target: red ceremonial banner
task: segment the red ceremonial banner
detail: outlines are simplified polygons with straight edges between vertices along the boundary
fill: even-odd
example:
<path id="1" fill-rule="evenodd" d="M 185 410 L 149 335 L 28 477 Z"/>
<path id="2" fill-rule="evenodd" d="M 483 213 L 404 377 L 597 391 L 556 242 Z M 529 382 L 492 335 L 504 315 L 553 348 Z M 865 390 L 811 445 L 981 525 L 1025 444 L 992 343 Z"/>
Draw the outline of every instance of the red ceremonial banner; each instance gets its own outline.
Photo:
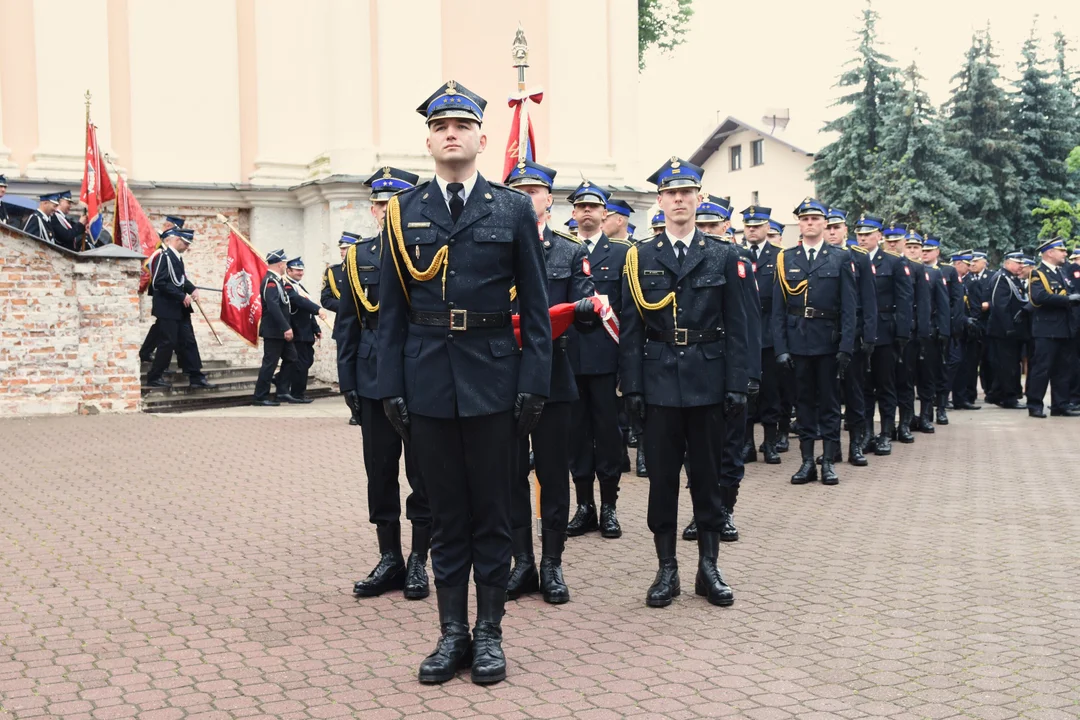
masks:
<path id="1" fill-rule="evenodd" d="M 120 176 L 116 191 L 116 211 L 114 217 L 113 242 L 148 258 L 143 264 L 143 271 L 139 287 L 139 294 L 145 293 L 150 278 L 148 269 L 150 261 L 159 243 L 159 238 L 138 201 Z"/>
<path id="2" fill-rule="evenodd" d="M 263 308 L 259 290 L 263 276 L 269 271 L 266 263 L 256 250 L 245 240 L 231 230 L 229 237 L 229 243 L 223 284 L 220 320 L 251 344 L 256 345 L 258 341 L 258 332 Z"/>
<path id="3" fill-rule="evenodd" d="M 549 312 L 551 325 L 552 339 L 558 338 L 568 330 L 574 319 L 574 311 L 575 303 L 563 303 L 550 307 Z M 591 300 L 597 313 L 601 318 L 604 329 L 617 344 L 619 333 L 619 326 L 611 307 L 600 296 L 592 296 Z M 515 313 L 512 317 L 513 330 L 520 348 L 521 340 L 519 322 L 521 317 Z"/>
<path id="4" fill-rule="evenodd" d="M 102 227 L 101 207 L 104 203 L 116 199 L 116 194 L 107 172 L 97 139 L 95 126 L 89 122 L 88 115 L 86 129 L 86 148 L 83 179 L 80 194 L 80 200 L 87 205 L 89 223 L 88 232 L 93 239 L 97 240 Z"/>

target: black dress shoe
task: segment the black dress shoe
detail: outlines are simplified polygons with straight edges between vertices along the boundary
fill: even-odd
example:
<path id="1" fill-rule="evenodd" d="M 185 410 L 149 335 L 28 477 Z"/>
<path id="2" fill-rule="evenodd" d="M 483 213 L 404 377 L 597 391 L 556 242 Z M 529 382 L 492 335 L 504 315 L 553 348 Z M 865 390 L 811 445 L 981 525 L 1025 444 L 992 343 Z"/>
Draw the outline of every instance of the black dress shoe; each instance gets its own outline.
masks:
<path id="1" fill-rule="evenodd" d="M 196 388 L 213 389 L 215 386 L 209 382 L 205 376 L 191 377 L 189 383 L 189 387 Z"/>
<path id="2" fill-rule="evenodd" d="M 284 402 L 290 404 L 303 404 L 304 401 L 294 397 L 287 393 L 283 394 L 281 393 L 277 393 L 276 398 L 279 402 Z"/>
<path id="3" fill-rule="evenodd" d="M 949 419 L 947 415 L 944 407 L 938 407 L 936 414 L 936 421 L 938 425 L 944 426 L 949 424 Z"/>
<path id="4" fill-rule="evenodd" d="M 313 402 L 313 398 L 311 398 L 304 396 L 292 396 L 295 403 L 300 404 L 309 404 Z"/>
<path id="5" fill-rule="evenodd" d="M 159 378 L 154 380 L 149 380 L 147 383 L 147 387 L 162 388 L 172 388 L 172 384 L 164 379 L 163 378 Z"/>
<path id="6" fill-rule="evenodd" d="M 698 539 L 699 551 L 699 564 L 695 582 L 695 594 L 706 597 L 709 603 L 718 606 L 731 606 L 734 602 L 734 596 L 732 590 L 724 581 L 717 566 L 719 534 L 710 532 L 701 532 Z"/>
<path id="7" fill-rule="evenodd" d="M 544 529 L 542 533 L 542 554 L 539 575 L 539 582 L 544 602 L 551 604 L 562 604 L 570 601 L 570 595 L 563 576 L 562 563 L 562 557 L 566 537 L 564 532 Z"/>
<path id="8" fill-rule="evenodd" d="M 735 542 L 739 540 L 739 534 L 737 529 L 733 523 L 733 510 L 726 507 L 722 506 L 721 511 L 721 528 L 718 534 L 720 542 Z"/>
<path id="9" fill-rule="evenodd" d="M 360 424 L 356 417 L 351 415 L 349 419 L 348 424 L 351 426 L 357 426 Z"/>
<path id="10" fill-rule="evenodd" d="M 999 404 L 1002 409 L 1021 410 L 1026 409 L 1026 407 L 1015 400 L 1005 401 Z"/>
<path id="11" fill-rule="evenodd" d="M 616 510 L 616 506 L 612 503 L 601 503 L 599 525 L 602 538 L 614 539 L 621 537 L 622 533 L 621 526 L 618 520 Z"/>
<path id="12" fill-rule="evenodd" d="M 472 645 L 468 627 L 468 597 L 469 585 L 458 587 L 450 587 L 436 588 L 436 592 L 442 633 L 435 650 L 421 662 L 418 675 L 419 682 L 427 684 L 443 683 L 453 678 L 459 670 L 469 666 L 472 662 Z"/>
<path id="13" fill-rule="evenodd" d="M 876 442 L 873 450 L 874 454 L 880 456 L 886 456 L 891 455 L 892 449 L 891 431 L 887 430 L 883 430 L 883 432 L 876 438 Z"/>
<path id="14" fill-rule="evenodd" d="M 981 410 L 983 406 L 976 405 L 970 402 L 966 401 L 962 401 L 955 405 L 955 409 L 960 410 Z"/>
<path id="15" fill-rule="evenodd" d="M 504 588 L 477 585 L 477 621 L 473 631 L 473 645 L 471 673 L 471 681 L 476 684 L 492 684 L 504 680 L 506 676 L 506 662 L 501 643 L 502 639 L 501 620 L 504 614 L 506 595 Z"/>
<path id="16" fill-rule="evenodd" d="M 686 541 L 695 541 L 698 536 L 698 531 L 696 523 L 696 519 L 692 519 L 690 523 L 686 527 L 682 533 L 682 539 Z"/>
<path id="17" fill-rule="evenodd" d="M 253 400 L 252 405 L 256 406 L 271 407 L 276 407 L 280 405 L 278 401 L 268 398 L 257 398 Z"/>
<path id="18" fill-rule="evenodd" d="M 569 523 L 567 527 L 567 536 L 574 537 L 582 535 L 588 532 L 598 530 L 599 526 L 597 516 L 597 509 L 593 503 L 578 505 L 574 516 Z"/>
<path id="19" fill-rule="evenodd" d="M 406 579 L 406 565 L 401 551 L 400 534 L 400 526 L 397 522 L 387 525 L 381 526 L 376 529 L 379 544 L 380 558 L 376 566 L 367 577 L 354 583 L 353 594 L 358 597 L 376 597 L 390 590 L 404 590 Z"/>
<path id="20" fill-rule="evenodd" d="M 787 431 L 779 432 L 775 446 L 777 453 L 784 453 L 790 451 L 790 445 Z"/>
<path id="21" fill-rule="evenodd" d="M 659 565 L 654 581 L 647 592 L 646 601 L 646 606 L 659 608 L 671 605 L 673 598 L 681 595 L 681 588 L 675 551 L 675 537 L 673 533 L 669 535 L 654 535 L 654 539 Z"/>
<path id="22" fill-rule="evenodd" d="M 1070 407 L 1058 410 L 1051 409 L 1050 415 L 1056 417 L 1076 417 L 1080 416 L 1080 411 L 1074 409 Z"/>
<path id="23" fill-rule="evenodd" d="M 1042 407 L 1029 407 L 1028 410 L 1029 417 L 1039 418 L 1041 419 L 1047 417 L 1046 413 Z"/>

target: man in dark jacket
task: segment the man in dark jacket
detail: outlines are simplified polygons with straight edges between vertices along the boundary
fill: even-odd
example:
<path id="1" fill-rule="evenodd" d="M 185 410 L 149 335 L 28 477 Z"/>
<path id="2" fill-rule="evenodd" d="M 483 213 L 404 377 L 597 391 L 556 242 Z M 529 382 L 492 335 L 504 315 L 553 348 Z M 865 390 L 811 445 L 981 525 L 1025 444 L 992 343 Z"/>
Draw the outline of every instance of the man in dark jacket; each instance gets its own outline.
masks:
<path id="1" fill-rule="evenodd" d="M 1032 273 L 1030 285 L 1030 300 L 1032 307 L 1032 334 L 1034 341 L 1034 351 L 1027 389 L 1027 404 L 1030 417 L 1045 418 L 1044 399 L 1048 384 L 1051 391 L 1051 416 L 1080 416 L 1080 410 L 1074 410 L 1069 403 L 1071 373 L 1073 328 L 1074 320 L 1072 316 L 1074 306 L 1080 303 L 1080 290 L 1075 291 L 1063 272 L 1067 252 L 1062 238 L 1055 238 L 1045 242 L 1037 248 L 1042 260 Z"/>
<path id="2" fill-rule="evenodd" d="M 291 322 L 291 301 L 283 277 L 286 267 L 286 256 L 284 250 L 270 251 L 266 257 L 268 272 L 262 279 L 260 290 L 263 307 L 262 317 L 259 328 L 259 335 L 263 340 L 263 358 L 254 393 L 253 404 L 260 406 L 278 406 L 280 402 L 295 403 L 300 402 L 290 394 L 292 383 L 292 373 L 289 368 L 297 359 L 294 341 L 295 334 Z M 270 399 L 269 393 L 274 373 L 280 360 L 283 366 L 276 379 L 277 399 Z"/>
<path id="3" fill-rule="evenodd" d="M 290 395 L 300 403 L 310 403 L 312 399 L 305 397 L 309 372 L 314 363 L 314 348 L 316 340 L 321 337 L 321 330 L 317 321 L 326 318 L 325 310 L 312 300 L 301 282 L 304 274 L 304 262 L 300 256 L 287 261 L 285 275 L 282 279 L 290 302 L 291 323 L 294 330 L 294 344 L 296 351 L 296 362 L 283 364 L 282 371 L 291 373 L 292 382 Z"/>

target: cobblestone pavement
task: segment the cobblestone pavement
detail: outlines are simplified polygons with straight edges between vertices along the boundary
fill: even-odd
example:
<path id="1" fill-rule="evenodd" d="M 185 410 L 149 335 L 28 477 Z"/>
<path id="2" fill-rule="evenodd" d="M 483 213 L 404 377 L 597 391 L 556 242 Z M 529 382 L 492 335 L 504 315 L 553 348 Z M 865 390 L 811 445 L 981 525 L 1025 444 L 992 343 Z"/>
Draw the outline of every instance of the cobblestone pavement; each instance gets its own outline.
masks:
<path id="1" fill-rule="evenodd" d="M 276 415 L 103 416 L 0 421 L 0 718 L 335 718 L 523 718 L 718 717 L 1063 718 L 1080 716 L 1080 493 L 1076 474 L 1080 419 L 1029 420 L 1024 413 L 993 409 L 952 414 L 953 424 L 861 469 L 842 466 L 840 487 L 790 486 L 794 452 L 779 466 L 751 465 L 735 516 L 743 540 L 722 547 L 720 563 L 738 598 L 732 608 L 719 609 L 686 591 L 669 609 L 647 609 L 642 602 L 656 565 L 644 520 L 647 482 L 625 475 L 620 507 L 624 538 L 604 541 L 596 534 L 568 541 L 565 565 L 573 601 L 555 608 L 534 597 L 510 604 L 504 625 L 510 677 L 500 685 L 483 689 L 462 678 L 434 688 L 415 682 L 416 664 L 432 648 L 438 632 L 434 599 L 409 603 L 399 596 L 356 602 L 350 585 L 375 563 L 375 536 L 367 518 L 359 429 L 347 427 L 338 399 L 303 417 Z M 679 542 L 684 586 L 692 586 L 695 546 Z"/>

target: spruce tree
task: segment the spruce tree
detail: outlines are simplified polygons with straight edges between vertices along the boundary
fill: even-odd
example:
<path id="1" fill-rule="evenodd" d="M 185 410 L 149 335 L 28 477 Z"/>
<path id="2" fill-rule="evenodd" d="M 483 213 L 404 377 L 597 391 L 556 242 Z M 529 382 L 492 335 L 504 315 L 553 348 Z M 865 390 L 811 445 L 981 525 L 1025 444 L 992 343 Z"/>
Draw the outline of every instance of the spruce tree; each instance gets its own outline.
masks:
<path id="1" fill-rule="evenodd" d="M 1052 78 L 1053 99 L 1055 106 L 1054 115 L 1070 149 L 1069 156 L 1065 159 L 1068 176 L 1067 195 L 1074 201 L 1080 197 L 1080 167 L 1075 168 L 1071 165 L 1080 165 L 1080 97 L 1077 86 L 1076 74 L 1068 64 L 1068 44 L 1062 31 L 1057 31 L 1054 36 L 1055 57 L 1051 74 Z M 1069 158 L 1075 156 L 1076 160 L 1070 165 Z"/>
<path id="2" fill-rule="evenodd" d="M 946 104 L 944 125 L 946 140 L 958 153 L 952 173 L 959 185 L 960 238 L 947 238 L 951 245 L 986 246 L 998 256 L 1015 244 L 1012 222 L 1015 218 L 1021 191 L 1017 170 L 1019 147 L 1010 129 L 1009 102 L 1004 90 L 998 85 L 1000 74 L 996 63 L 989 31 L 975 34 L 961 70 L 952 78 L 956 84 L 950 99 Z"/>
<path id="3" fill-rule="evenodd" d="M 827 202 L 853 213 L 872 211 L 876 193 L 871 181 L 883 126 L 886 107 L 893 92 L 896 70 L 891 64 L 894 60 L 877 50 L 876 24 L 880 18 L 868 2 L 863 14 L 863 25 L 857 33 L 858 43 L 856 57 L 848 62 L 836 85 L 847 92 L 836 101 L 835 106 L 849 106 L 847 113 L 825 124 L 823 131 L 840 133 L 838 138 L 820 151 L 810 169 L 810 178 L 816 185 L 819 196 Z"/>
<path id="4" fill-rule="evenodd" d="M 1065 161 L 1073 146 L 1070 136 L 1073 109 L 1065 107 L 1069 101 L 1051 81 L 1051 75 L 1038 55 L 1038 43 L 1034 28 L 1022 48 L 1022 59 L 1018 66 L 1020 77 L 1017 82 L 1012 109 L 1012 127 L 1019 145 L 1018 165 L 1020 193 L 1014 220 L 1014 229 L 1024 240 L 1036 238 L 1042 224 L 1031 212 L 1040 205 L 1040 199 L 1067 199 L 1068 176 Z"/>
<path id="5" fill-rule="evenodd" d="M 947 145 L 940 119 L 921 85 L 922 77 L 913 62 L 903 73 L 903 82 L 897 89 L 894 101 L 890 104 L 882 134 L 880 151 L 873 186 L 882 195 L 874 207 L 875 212 L 886 218 L 941 235 L 947 240 L 955 237 L 961 229 L 958 199 L 964 194 L 949 170 L 961 161 L 958 152 Z"/>

